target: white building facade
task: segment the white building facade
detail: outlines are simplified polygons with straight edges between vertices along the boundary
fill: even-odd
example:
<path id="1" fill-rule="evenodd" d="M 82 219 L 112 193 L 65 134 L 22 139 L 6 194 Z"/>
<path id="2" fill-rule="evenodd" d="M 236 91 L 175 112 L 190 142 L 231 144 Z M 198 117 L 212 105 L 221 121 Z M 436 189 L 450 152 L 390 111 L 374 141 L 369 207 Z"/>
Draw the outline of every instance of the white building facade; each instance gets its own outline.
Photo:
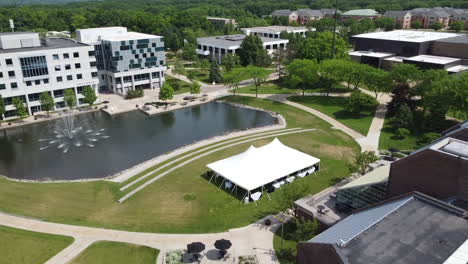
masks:
<path id="1" fill-rule="evenodd" d="M 30 115 L 42 111 L 39 99 L 41 93 L 48 92 L 55 100 L 55 111 L 66 107 L 63 96 L 65 90 L 72 89 L 77 97 L 77 106 L 85 105 L 82 94 L 84 87 L 89 86 L 97 92 L 98 84 L 98 77 L 93 47 L 70 39 L 60 38 L 40 39 L 38 33 L 22 32 L 0 33 L 0 94 L 7 105 L 4 119 L 16 118 L 16 110 L 12 103 L 15 97 L 19 97 L 25 104 Z"/>
<path id="2" fill-rule="evenodd" d="M 161 87 L 165 79 L 164 75 L 166 68 L 165 63 L 164 38 L 159 36 L 127 31 L 126 27 L 111 27 L 107 28 L 98 28 L 77 30 L 77 37 L 78 41 L 94 46 L 99 78 L 99 87 L 100 91 L 106 91 L 122 95 L 126 95 L 128 91 L 138 89 L 156 89 Z"/>

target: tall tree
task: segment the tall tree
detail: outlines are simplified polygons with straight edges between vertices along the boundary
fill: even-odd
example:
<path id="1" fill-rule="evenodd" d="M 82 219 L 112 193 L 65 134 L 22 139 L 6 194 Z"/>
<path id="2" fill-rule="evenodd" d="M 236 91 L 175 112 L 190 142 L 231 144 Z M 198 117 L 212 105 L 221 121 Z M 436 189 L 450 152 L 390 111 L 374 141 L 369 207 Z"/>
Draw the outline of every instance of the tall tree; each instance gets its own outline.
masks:
<path id="1" fill-rule="evenodd" d="M 97 99 L 97 96 L 94 89 L 90 86 L 86 86 L 83 91 L 84 98 L 84 102 L 88 104 L 89 104 L 90 107 L 92 107 L 94 103 Z"/>
<path id="2" fill-rule="evenodd" d="M 390 92 L 391 88 L 389 75 L 387 72 L 380 69 L 371 68 L 367 68 L 369 69 L 361 74 L 363 74 L 363 82 L 367 88 L 375 94 L 375 98 L 377 99 L 380 92 Z"/>
<path id="3" fill-rule="evenodd" d="M 461 74 L 453 76 L 451 82 L 450 88 L 452 89 L 452 97 L 453 102 L 450 104 L 450 108 L 459 114 L 458 118 L 462 120 L 468 120 L 468 88 L 467 90 L 468 84 L 468 73 L 461 73 Z"/>
<path id="4" fill-rule="evenodd" d="M 384 30 L 385 31 L 391 31 L 395 29 L 395 19 L 388 17 L 382 17 L 375 19 L 375 21 L 374 22 L 376 27 Z"/>
<path id="5" fill-rule="evenodd" d="M 319 72 L 321 81 L 321 84 L 327 95 L 328 96 L 334 86 L 335 86 L 342 81 L 343 81 L 343 77 L 339 74 L 337 74 L 337 68 L 341 67 L 342 63 L 340 60 L 326 60 L 321 63 L 319 68 Z"/>
<path id="6" fill-rule="evenodd" d="M 172 86 L 169 83 L 165 82 L 160 89 L 159 94 L 159 99 L 165 102 L 167 102 L 167 100 L 171 100 L 173 98 L 174 94 L 174 90 Z"/>
<path id="7" fill-rule="evenodd" d="M 415 103 L 412 97 L 415 95 L 415 91 L 413 88 L 417 86 L 420 82 L 422 73 L 415 65 L 409 64 L 397 64 L 392 67 L 390 74 L 390 78 L 393 84 L 392 93 L 392 100 L 389 104 L 389 113 L 392 115 L 401 104 L 407 104 L 411 109 L 415 109 Z"/>
<path id="8" fill-rule="evenodd" d="M 269 71 L 263 68 L 257 67 L 258 66 L 249 65 L 244 69 L 247 76 L 249 76 L 252 80 L 254 84 L 256 92 L 256 97 L 258 97 L 258 92 L 259 88 L 266 80 L 269 74 Z"/>
<path id="9" fill-rule="evenodd" d="M 75 107 L 77 101 L 75 93 L 73 89 L 68 89 L 64 91 L 64 100 L 67 106 L 71 109 Z"/>
<path id="10" fill-rule="evenodd" d="M 231 71 L 234 68 L 238 66 L 239 66 L 240 62 L 239 56 L 236 54 L 228 53 L 230 54 L 225 55 L 222 60 L 222 64 L 227 72 Z"/>
<path id="11" fill-rule="evenodd" d="M 189 43 L 185 43 L 182 49 L 182 58 L 185 60 L 191 61 L 195 61 L 197 58 L 196 46 L 193 44 Z"/>
<path id="12" fill-rule="evenodd" d="M 244 39 L 241 44 L 239 51 L 240 63 L 242 66 L 253 65 L 261 67 L 267 66 L 271 61 L 268 56 L 267 52 L 263 47 L 263 43 L 261 39 L 257 36 L 251 35 L 247 35 Z"/>
<path id="13" fill-rule="evenodd" d="M 193 81 L 190 87 L 190 93 L 193 94 L 200 94 L 201 92 L 201 86 L 198 82 L 194 81 Z"/>
<path id="14" fill-rule="evenodd" d="M 22 121 L 26 116 L 27 118 L 28 112 L 24 103 L 19 97 L 14 97 L 12 101 L 13 104 L 16 109 L 16 114 Z"/>
<path id="15" fill-rule="evenodd" d="M 322 33 L 316 33 L 315 38 L 305 38 L 305 39 L 297 52 L 297 58 L 314 60 L 320 63 L 321 62 L 328 59 L 332 59 L 333 39 L 333 34 L 329 32 L 324 32 Z M 336 41 L 335 50 L 335 58 L 340 59 L 345 59 L 349 58 L 347 45 L 345 41 L 341 38 L 337 37 Z"/>
<path id="16" fill-rule="evenodd" d="M 287 57 L 287 50 L 285 49 L 280 49 L 282 48 L 275 50 L 273 54 L 273 60 L 277 67 L 278 78 L 281 79 L 284 69 L 284 64 L 286 63 Z"/>
<path id="17" fill-rule="evenodd" d="M 287 66 L 287 70 L 288 74 L 287 79 L 288 83 L 293 87 L 302 89 L 302 95 L 305 96 L 305 90 L 308 89 L 315 88 L 317 85 L 320 77 L 318 74 L 319 65 L 315 61 L 311 60 L 295 60 Z"/>
<path id="18" fill-rule="evenodd" d="M 211 64 L 209 76 L 210 81 L 214 83 L 218 83 L 222 82 L 222 74 L 218 64 L 216 61 L 213 61 Z"/>
<path id="19" fill-rule="evenodd" d="M 40 102 L 42 110 L 47 112 L 47 115 L 49 115 L 50 111 L 52 111 L 54 108 L 55 103 L 53 98 L 49 92 L 42 92 L 40 95 Z"/>

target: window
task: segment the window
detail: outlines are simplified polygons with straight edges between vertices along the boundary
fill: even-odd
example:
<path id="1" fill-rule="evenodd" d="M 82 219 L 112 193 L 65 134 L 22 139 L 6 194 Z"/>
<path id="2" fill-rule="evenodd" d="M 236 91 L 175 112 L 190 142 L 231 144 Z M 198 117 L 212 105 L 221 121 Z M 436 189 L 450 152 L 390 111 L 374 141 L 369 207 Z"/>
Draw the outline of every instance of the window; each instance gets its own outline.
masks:
<path id="1" fill-rule="evenodd" d="M 13 63 L 12 59 L 6 59 L 5 61 L 7 66 L 8 64 L 9 66 L 13 65 Z"/>
<path id="2" fill-rule="evenodd" d="M 79 52 L 74 52 L 73 55 L 74 58 L 79 58 Z"/>
<path id="3" fill-rule="evenodd" d="M 64 59 L 69 59 L 69 54 L 68 53 L 64 53 L 63 56 Z"/>
<path id="4" fill-rule="evenodd" d="M 70 70 L 71 69 L 71 65 L 70 64 L 66 64 L 65 66 L 65 70 Z"/>
<path id="5" fill-rule="evenodd" d="M 50 83 L 49 82 L 49 79 L 43 79 L 43 83 L 46 84 Z"/>
<path id="6" fill-rule="evenodd" d="M 98 76 L 98 73 L 96 72 L 92 72 L 91 75 L 94 79 L 95 78 Z"/>
<path id="7" fill-rule="evenodd" d="M 81 67 L 80 63 L 76 63 L 75 66 L 76 69 L 80 69 Z"/>
<path id="8" fill-rule="evenodd" d="M 77 74 L 77 79 L 82 79 L 82 74 Z"/>
<path id="9" fill-rule="evenodd" d="M 8 74 L 10 78 L 14 78 L 15 76 L 15 72 L 13 71 L 9 71 Z"/>
<path id="10" fill-rule="evenodd" d="M 64 95 L 64 91 L 63 89 L 61 90 L 57 90 L 53 91 L 54 97 L 54 98 L 63 97 Z"/>
<path id="11" fill-rule="evenodd" d="M 4 84 L 0 84 L 0 90 L 2 90 L 6 89 L 6 85 Z"/>
<path id="12" fill-rule="evenodd" d="M 57 80 L 57 82 L 62 82 L 63 80 L 64 79 L 60 76 L 56 78 Z"/>
<path id="13" fill-rule="evenodd" d="M 94 57 L 95 55 L 95 51 L 88 51 L 89 58 L 90 57 Z"/>
<path id="14" fill-rule="evenodd" d="M 30 81 L 26 81 L 26 85 L 29 86 L 33 85 L 32 84 L 32 82 Z"/>
<path id="15" fill-rule="evenodd" d="M 153 72 L 152 74 L 152 78 L 159 78 L 159 74 L 160 76 L 159 72 Z"/>
<path id="16" fill-rule="evenodd" d="M 96 67 L 97 66 L 97 62 L 93 61 L 94 62 L 90 62 L 90 67 Z"/>
<path id="17" fill-rule="evenodd" d="M 67 78 L 68 82 L 69 81 L 73 80 L 73 76 L 72 75 L 68 75 Z"/>
<path id="18" fill-rule="evenodd" d="M 14 82 L 10 84 L 11 88 L 14 89 L 18 88 L 18 86 L 16 82 Z"/>
<path id="19" fill-rule="evenodd" d="M 53 59 L 55 60 L 59 60 L 59 55 L 57 54 L 53 54 Z"/>
<path id="20" fill-rule="evenodd" d="M 131 83 L 132 81 L 132 77 L 130 76 L 124 76 L 124 83 Z"/>
<path id="21" fill-rule="evenodd" d="M 55 71 L 61 71 L 61 66 L 59 65 L 57 65 L 53 68 L 55 68 Z"/>
<path id="22" fill-rule="evenodd" d="M 3 78 L 3 72 L 0 72 L 0 78 Z"/>
<path id="23" fill-rule="evenodd" d="M 35 80 L 35 85 L 40 85 L 40 80 Z"/>
<path id="24" fill-rule="evenodd" d="M 34 57 L 30 57 L 20 58 L 20 60 L 23 76 L 27 78 L 28 77 L 34 77 L 48 75 L 48 69 L 47 65 L 46 58 L 45 56 L 36 56 Z"/>

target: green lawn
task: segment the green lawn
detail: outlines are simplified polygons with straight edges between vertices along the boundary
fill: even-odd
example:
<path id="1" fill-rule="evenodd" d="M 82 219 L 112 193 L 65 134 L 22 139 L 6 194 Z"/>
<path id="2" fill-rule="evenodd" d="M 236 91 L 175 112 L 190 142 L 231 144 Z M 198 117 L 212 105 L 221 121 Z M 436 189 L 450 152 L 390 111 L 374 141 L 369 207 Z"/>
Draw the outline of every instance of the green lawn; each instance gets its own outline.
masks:
<path id="1" fill-rule="evenodd" d="M 168 75 L 166 75 L 166 82 L 171 85 L 174 89 L 174 94 L 179 94 L 186 93 L 190 92 L 190 88 L 191 84 L 187 82 L 174 78 Z"/>
<path id="2" fill-rule="evenodd" d="M 269 81 L 261 85 L 259 89 L 259 94 L 292 94 L 296 93 L 298 94 L 302 94 L 302 89 L 293 89 L 288 87 L 287 82 L 278 80 L 272 80 L 274 81 Z M 237 89 L 237 93 L 254 94 L 256 93 L 254 84 L 248 86 Z M 333 88 L 330 92 L 339 93 L 344 93 L 349 91 L 345 87 L 339 86 L 340 87 Z M 314 88 L 312 89 L 307 89 L 305 93 L 316 93 L 323 92 L 323 90 L 319 88 Z"/>
<path id="3" fill-rule="evenodd" d="M 124 185 L 105 181 L 66 183 L 52 183 L 48 184 L 16 182 L 0 179 L 0 210 L 10 213 L 39 218 L 48 221 L 135 231 L 174 233 L 199 233 L 224 231 L 228 229 L 247 225 L 270 213 L 276 212 L 277 194 L 272 194 L 272 200 L 261 199 L 258 205 L 250 204 L 246 205 L 240 204 L 239 199 L 224 191 L 217 192 L 218 186 L 209 183 L 204 175 L 207 171 L 206 164 L 244 151 L 252 144 L 259 146 L 270 142 L 272 138 L 240 145 L 208 155 L 172 172 L 144 189 L 120 205 L 117 200 L 124 195 L 117 189 Z M 281 136 L 280 139 L 287 145 L 318 157 L 322 160 L 323 168 L 318 177 L 307 177 L 295 182 L 308 186 L 308 193 L 316 193 L 331 185 L 338 179 L 349 176 L 348 164 L 359 150 L 359 146 L 350 137 L 339 131 L 331 129 L 329 124 L 304 111 L 282 103 L 248 97 L 226 97 L 227 101 L 246 104 L 280 113 L 286 118 L 289 127 L 314 128 L 318 130 L 304 133 Z M 164 172 L 167 168 L 157 173 Z"/>
<path id="4" fill-rule="evenodd" d="M 375 111 L 363 111 L 362 113 L 358 114 L 351 113 L 344 110 L 344 106 L 346 102 L 346 98 L 342 97 L 311 96 L 294 96 L 287 98 L 291 101 L 296 102 L 315 109 L 339 121 L 350 128 L 366 136 L 373 119 Z"/>
<path id="5" fill-rule="evenodd" d="M 131 244 L 106 241 L 100 241 L 94 243 L 83 251 L 79 256 L 72 260 L 70 264 L 128 264 L 132 263 L 145 264 L 152 264 L 156 263 L 156 260 L 159 253 L 159 250 L 149 247 Z"/>
<path id="6" fill-rule="evenodd" d="M 45 234 L 43 233 L 32 232 L 3 226 L 0 226 L 0 264 L 42 264 L 65 248 L 73 242 L 73 238 L 69 237 Z"/>
<path id="7" fill-rule="evenodd" d="M 291 226 L 285 223 L 284 228 L 285 239 L 283 241 L 281 238 L 281 227 L 275 232 L 273 243 L 275 252 L 278 259 L 281 264 L 292 264 L 296 263 L 297 247 L 298 241 L 294 240 L 294 239 L 287 236 L 287 233 L 294 231 L 287 227 Z"/>
<path id="8" fill-rule="evenodd" d="M 200 69 L 188 69 L 187 72 L 186 76 L 187 76 L 189 72 L 195 72 L 194 79 L 208 84 L 212 84 L 211 83 L 209 79 L 209 71 L 205 71 Z"/>

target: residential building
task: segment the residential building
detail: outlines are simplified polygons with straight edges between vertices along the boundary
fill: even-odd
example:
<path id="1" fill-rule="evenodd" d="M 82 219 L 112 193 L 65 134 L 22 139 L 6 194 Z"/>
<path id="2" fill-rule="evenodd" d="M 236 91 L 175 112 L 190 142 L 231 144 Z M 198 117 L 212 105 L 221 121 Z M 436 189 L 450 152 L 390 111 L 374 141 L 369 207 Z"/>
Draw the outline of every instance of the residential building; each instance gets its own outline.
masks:
<path id="1" fill-rule="evenodd" d="M 396 27 L 399 28 L 403 29 L 407 29 L 411 28 L 411 21 L 412 15 L 410 11 L 386 11 L 383 16 L 393 18 L 395 21 Z"/>
<path id="2" fill-rule="evenodd" d="M 341 16 L 342 20 L 346 20 L 351 19 L 360 20 L 366 18 L 373 20 L 381 16 L 376 10 L 370 9 L 355 9 L 357 10 L 352 10 L 342 13 Z"/>
<path id="3" fill-rule="evenodd" d="M 108 28 L 99 28 L 83 29 L 77 30 L 77 39 L 81 42 L 93 45 L 96 53 L 97 67 L 99 71 L 99 80 L 100 90 L 115 93 L 121 95 L 125 95 L 128 91 L 138 89 L 156 89 L 162 86 L 164 82 L 164 73 L 166 69 L 165 62 L 164 41 L 163 37 L 159 36 L 134 32 L 128 32 L 126 27 L 110 27 Z"/>
<path id="4" fill-rule="evenodd" d="M 81 43 L 71 39 L 61 38 L 49 38 L 41 40 L 38 33 L 26 32 L 15 32 L 11 33 L 0 33 L 0 92 L 6 104 L 5 118 L 15 118 L 16 110 L 12 103 L 14 97 L 19 97 L 26 104 L 28 112 L 31 115 L 42 110 L 39 99 L 41 93 L 48 92 L 54 99 L 56 109 L 66 108 L 63 98 L 65 89 L 73 89 L 77 97 L 77 106 L 85 105 L 82 94 L 84 87 L 89 86 L 96 90 L 98 86 L 98 78 L 94 48 L 89 45 Z"/>
<path id="5" fill-rule="evenodd" d="M 222 63 L 222 58 L 227 54 L 237 54 L 243 41 L 246 35 L 232 35 L 218 36 L 199 38 L 197 40 L 197 54 L 208 58 L 212 60 L 216 60 L 218 63 Z M 289 41 L 285 39 L 280 39 L 260 37 L 263 43 L 263 47 L 267 50 L 268 54 L 272 55 L 274 51 L 278 49 L 284 49 Z"/>
<path id="6" fill-rule="evenodd" d="M 273 38 L 278 39 L 281 37 L 281 33 L 284 32 L 298 34 L 305 36 L 305 32 L 310 31 L 305 27 L 280 26 L 268 26 L 266 27 L 262 27 L 242 28 L 241 30 L 244 34 L 249 35 L 251 35 L 268 38 Z M 314 28 L 310 30 L 314 31 Z"/>
<path id="7" fill-rule="evenodd" d="M 415 192 L 388 200 L 358 211 L 306 242 L 300 242 L 297 247 L 297 258 L 296 263 L 301 264 L 367 264 L 371 263 L 386 264 L 445 264 L 466 263 L 468 251 L 468 224 L 466 211 L 420 193 Z"/>
<path id="8" fill-rule="evenodd" d="M 437 22 L 442 24 L 444 28 L 448 28 L 449 24 L 450 16 L 451 15 L 442 9 L 432 8 L 416 8 L 410 11 L 412 15 L 411 20 L 412 22 L 417 21 L 421 21 L 423 28 L 431 28 L 432 25 Z"/>
<path id="9" fill-rule="evenodd" d="M 207 17 L 207 20 L 211 22 L 215 27 L 217 27 L 221 28 L 227 25 L 230 25 L 237 26 L 236 20 L 231 18 L 210 17 Z"/>
<path id="10" fill-rule="evenodd" d="M 445 201 L 468 205 L 468 121 L 445 133 L 442 138 L 414 152 L 410 155 L 391 164 L 387 193 L 388 197 L 393 197 L 413 191 L 418 191 L 423 193 Z"/>
<path id="11" fill-rule="evenodd" d="M 292 11 L 288 9 L 283 9 L 285 10 L 276 10 L 270 15 L 274 18 L 277 18 L 286 17 L 289 23 L 298 21 L 298 15 L 296 11 Z"/>
<path id="12" fill-rule="evenodd" d="M 445 69 L 452 73 L 456 73 L 468 70 L 468 61 L 464 58 L 468 57 L 468 42 L 467 35 L 463 34 L 439 32 L 427 31 L 397 30 L 386 32 L 375 32 L 356 35 L 351 38 L 354 43 L 354 51 L 349 53 L 352 59 L 359 62 L 386 69 L 390 69 L 392 64 L 399 63 L 409 63 L 417 65 L 423 69 Z"/>

